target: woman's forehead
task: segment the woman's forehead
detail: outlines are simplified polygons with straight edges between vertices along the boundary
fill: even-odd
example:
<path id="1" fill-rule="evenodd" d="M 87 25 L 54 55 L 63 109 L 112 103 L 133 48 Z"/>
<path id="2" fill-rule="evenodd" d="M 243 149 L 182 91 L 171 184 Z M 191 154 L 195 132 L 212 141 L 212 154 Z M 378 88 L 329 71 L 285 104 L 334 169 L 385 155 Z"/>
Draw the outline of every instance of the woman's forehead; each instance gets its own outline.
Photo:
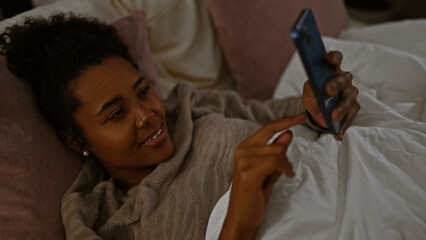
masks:
<path id="1" fill-rule="evenodd" d="M 100 106 L 112 98 L 120 97 L 120 95 L 126 94 L 133 89 L 134 84 L 140 77 L 138 72 L 129 62 L 122 58 L 116 57 L 111 57 L 104 60 L 101 64 L 90 67 L 85 71 L 71 84 L 71 88 L 75 97 L 81 101 L 84 106 L 89 106 L 98 107 Z"/>

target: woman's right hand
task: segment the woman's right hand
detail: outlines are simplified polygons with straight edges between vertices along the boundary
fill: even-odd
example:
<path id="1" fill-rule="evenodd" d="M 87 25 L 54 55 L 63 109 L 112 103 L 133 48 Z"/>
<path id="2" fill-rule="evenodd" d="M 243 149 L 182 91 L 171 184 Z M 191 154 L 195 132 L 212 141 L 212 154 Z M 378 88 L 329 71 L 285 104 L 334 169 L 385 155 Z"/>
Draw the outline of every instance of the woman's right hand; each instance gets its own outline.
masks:
<path id="1" fill-rule="evenodd" d="M 257 229 L 263 221 L 265 206 L 271 194 L 273 185 L 283 173 L 288 177 L 293 177 L 294 173 L 291 165 L 286 156 L 286 151 L 292 139 L 292 132 L 286 132 L 279 137 L 271 145 L 266 145 L 267 141 L 277 132 L 301 123 L 305 121 L 307 117 L 305 113 L 297 116 L 278 120 L 267 124 L 247 139 L 240 143 L 235 153 L 235 158 L 233 172 L 233 180 L 228 210 L 219 239 L 253 239 Z"/>

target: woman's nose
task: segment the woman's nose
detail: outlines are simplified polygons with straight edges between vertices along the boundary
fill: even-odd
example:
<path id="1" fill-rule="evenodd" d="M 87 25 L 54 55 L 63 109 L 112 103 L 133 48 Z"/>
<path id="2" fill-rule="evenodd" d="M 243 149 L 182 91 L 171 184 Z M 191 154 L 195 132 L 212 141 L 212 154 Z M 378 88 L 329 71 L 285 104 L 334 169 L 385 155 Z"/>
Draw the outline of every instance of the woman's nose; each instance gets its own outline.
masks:
<path id="1" fill-rule="evenodd" d="M 148 111 L 150 112 L 145 112 L 145 114 L 141 115 L 137 118 L 136 119 L 136 127 L 138 128 L 142 128 L 146 127 L 150 125 L 154 114 L 152 111 Z"/>

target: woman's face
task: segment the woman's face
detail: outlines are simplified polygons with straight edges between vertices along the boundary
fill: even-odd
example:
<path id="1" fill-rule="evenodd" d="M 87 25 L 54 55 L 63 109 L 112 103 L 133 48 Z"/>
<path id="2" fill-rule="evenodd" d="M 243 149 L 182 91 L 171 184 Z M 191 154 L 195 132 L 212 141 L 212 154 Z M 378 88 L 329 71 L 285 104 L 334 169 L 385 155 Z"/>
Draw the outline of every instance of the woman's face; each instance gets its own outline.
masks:
<path id="1" fill-rule="evenodd" d="M 128 177 L 139 172 L 146 172 L 145 176 L 157 165 L 171 157 L 173 153 L 173 146 L 167 129 L 165 111 L 163 106 L 156 94 L 151 90 L 148 83 L 129 62 L 119 57 L 109 57 L 99 65 L 88 68 L 81 76 L 72 83 L 70 87 L 75 97 L 82 102 L 82 107 L 75 112 L 74 117 L 78 124 L 82 127 L 86 144 L 83 148 L 96 156 L 112 176 L 119 179 Z"/>

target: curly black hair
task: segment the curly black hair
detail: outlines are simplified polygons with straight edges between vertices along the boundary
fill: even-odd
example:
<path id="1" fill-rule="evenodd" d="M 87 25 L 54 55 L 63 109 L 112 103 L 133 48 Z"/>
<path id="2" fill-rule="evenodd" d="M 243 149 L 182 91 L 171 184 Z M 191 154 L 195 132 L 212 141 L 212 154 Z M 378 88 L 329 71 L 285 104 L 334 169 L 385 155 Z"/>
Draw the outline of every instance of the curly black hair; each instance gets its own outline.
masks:
<path id="1" fill-rule="evenodd" d="M 135 66 L 133 59 L 129 55 L 127 46 L 121 41 L 114 27 L 106 24 L 94 18 L 81 16 L 71 13 L 61 13 L 53 15 L 48 18 L 38 17 L 26 18 L 23 23 L 7 27 L 0 37 L 0 53 L 6 57 L 9 70 L 17 77 L 26 81 L 31 85 L 35 99 L 42 113 L 58 132 L 70 130 L 84 141 L 84 135 L 82 129 L 74 119 L 73 114 L 81 106 L 81 102 L 76 98 L 70 88 L 70 83 L 78 77 L 89 67 L 97 65 L 110 56 L 117 56 L 125 59 Z"/>

